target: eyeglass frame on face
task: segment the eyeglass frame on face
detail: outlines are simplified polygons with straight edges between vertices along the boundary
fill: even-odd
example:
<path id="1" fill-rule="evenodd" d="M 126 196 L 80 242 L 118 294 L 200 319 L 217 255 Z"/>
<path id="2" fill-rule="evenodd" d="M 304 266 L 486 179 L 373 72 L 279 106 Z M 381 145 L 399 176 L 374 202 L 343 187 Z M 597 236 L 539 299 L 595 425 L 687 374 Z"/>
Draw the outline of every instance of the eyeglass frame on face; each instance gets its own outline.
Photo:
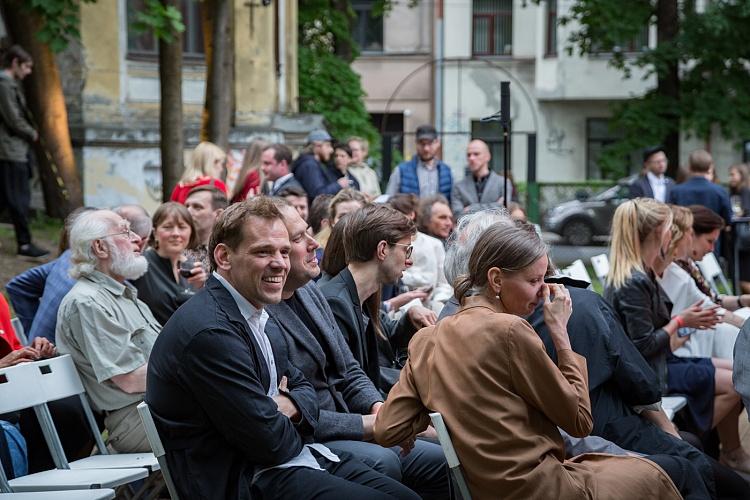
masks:
<path id="1" fill-rule="evenodd" d="M 141 237 L 136 233 L 128 226 L 128 227 L 120 230 L 119 232 L 107 234 L 95 239 L 102 239 L 115 236 L 124 235 L 128 236 L 130 240 L 131 235 L 138 237 L 140 239 Z"/>
<path id="2" fill-rule="evenodd" d="M 408 244 L 396 243 L 392 243 L 392 245 L 394 245 L 406 247 L 405 254 L 406 252 L 406 259 L 410 259 L 414 249 L 413 244 Z"/>

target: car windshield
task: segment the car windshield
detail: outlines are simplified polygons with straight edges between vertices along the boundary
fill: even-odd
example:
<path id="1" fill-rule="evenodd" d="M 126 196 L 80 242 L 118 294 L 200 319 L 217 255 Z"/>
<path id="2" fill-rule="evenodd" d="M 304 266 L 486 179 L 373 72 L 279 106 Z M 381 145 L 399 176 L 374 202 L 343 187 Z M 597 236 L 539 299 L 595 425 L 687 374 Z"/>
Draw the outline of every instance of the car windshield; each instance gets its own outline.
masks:
<path id="1" fill-rule="evenodd" d="M 620 197 L 626 197 L 624 192 L 625 186 L 620 185 L 616 185 L 609 188 L 597 194 L 592 196 L 590 199 L 594 201 L 604 201 Z"/>

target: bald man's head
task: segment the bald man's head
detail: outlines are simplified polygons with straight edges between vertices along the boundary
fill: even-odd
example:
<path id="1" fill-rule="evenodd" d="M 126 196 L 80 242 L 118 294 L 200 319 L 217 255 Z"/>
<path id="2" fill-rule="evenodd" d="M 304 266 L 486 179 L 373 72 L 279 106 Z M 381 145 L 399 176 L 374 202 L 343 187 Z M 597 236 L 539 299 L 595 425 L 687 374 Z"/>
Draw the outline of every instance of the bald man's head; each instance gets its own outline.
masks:
<path id="1" fill-rule="evenodd" d="M 487 144 L 481 140 L 472 140 L 467 147 L 467 160 L 469 168 L 473 176 L 481 178 L 489 174 L 489 164 L 491 157 Z"/>

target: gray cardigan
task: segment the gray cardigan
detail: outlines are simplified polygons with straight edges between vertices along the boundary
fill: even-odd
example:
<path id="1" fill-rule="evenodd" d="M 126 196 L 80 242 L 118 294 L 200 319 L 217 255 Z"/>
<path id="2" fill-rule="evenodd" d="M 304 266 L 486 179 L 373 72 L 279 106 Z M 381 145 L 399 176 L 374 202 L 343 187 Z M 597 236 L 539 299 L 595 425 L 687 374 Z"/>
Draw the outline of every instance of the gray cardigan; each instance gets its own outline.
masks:
<path id="1" fill-rule="evenodd" d="M 338 326 L 327 302 L 315 283 L 310 282 L 295 292 L 320 331 L 333 358 L 330 362 L 332 368 L 330 376 L 326 377 L 324 369 L 326 362 L 325 352 L 314 335 L 289 306 L 285 302 L 265 307 L 270 316 L 265 329 L 276 353 L 286 351 L 291 362 L 315 388 L 320 408 L 319 422 L 315 434 L 315 441 L 327 441 L 343 439 L 363 440 L 362 414 L 368 414 L 372 405 L 384 399 L 354 358 Z"/>

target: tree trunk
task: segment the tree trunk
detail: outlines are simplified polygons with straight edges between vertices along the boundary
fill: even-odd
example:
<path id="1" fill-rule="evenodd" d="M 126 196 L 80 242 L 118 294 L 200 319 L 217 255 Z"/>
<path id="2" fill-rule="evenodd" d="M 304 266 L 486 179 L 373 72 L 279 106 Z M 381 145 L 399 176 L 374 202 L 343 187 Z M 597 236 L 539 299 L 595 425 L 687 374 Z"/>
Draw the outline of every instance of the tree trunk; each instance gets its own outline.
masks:
<path id="1" fill-rule="evenodd" d="M 354 59 L 354 49 L 351 37 L 337 37 L 334 43 L 334 54 L 348 63 L 351 63 Z M 349 31 L 351 33 L 354 27 L 354 17 L 352 16 L 350 0 L 331 0 L 331 4 L 333 9 L 345 15 L 347 20 Z"/>
<path id="2" fill-rule="evenodd" d="M 33 73 L 25 79 L 25 89 L 28 105 L 35 119 L 40 139 L 34 146 L 47 213 L 51 216 L 62 218 L 83 204 L 81 184 L 76 165 L 71 142 L 66 105 L 59 72 L 55 58 L 49 46 L 39 41 L 35 35 L 41 28 L 41 20 L 18 1 L 3 2 L 2 14 L 11 39 L 29 52 L 34 62 Z"/>
<path id="3" fill-rule="evenodd" d="M 657 93 L 668 102 L 673 102 L 673 108 L 668 115 L 671 125 L 669 132 L 663 139 L 663 145 L 669 162 L 667 173 L 674 178 L 678 172 L 680 161 L 680 117 L 678 106 L 680 96 L 679 63 L 676 58 L 668 63 L 665 69 L 657 72 Z M 657 0 L 657 42 L 660 46 L 665 43 L 671 43 L 677 38 L 679 30 L 679 21 L 678 0 Z"/>
<path id="4" fill-rule="evenodd" d="M 229 144 L 229 132 L 232 124 L 234 76 L 233 65 L 233 3 L 229 0 L 206 0 L 205 4 L 202 9 L 202 23 L 204 31 L 204 44 L 207 68 L 206 83 L 206 91 L 202 118 L 201 139 L 210 141 L 227 151 Z"/>
<path id="5" fill-rule="evenodd" d="M 161 102 L 160 103 L 160 141 L 163 201 L 168 201 L 174 187 L 178 182 L 183 170 L 183 162 L 184 138 L 183 134 L 182 69 L 183 52 L 182 47 L 182 33 L 174 33 L 172 42 L 167 42 L 160 38 L 158 43 L 159 47 L 159 69 Z M 161 0 L 166 5 L 172 5 L 179 10 L 179 0 Z"/>

